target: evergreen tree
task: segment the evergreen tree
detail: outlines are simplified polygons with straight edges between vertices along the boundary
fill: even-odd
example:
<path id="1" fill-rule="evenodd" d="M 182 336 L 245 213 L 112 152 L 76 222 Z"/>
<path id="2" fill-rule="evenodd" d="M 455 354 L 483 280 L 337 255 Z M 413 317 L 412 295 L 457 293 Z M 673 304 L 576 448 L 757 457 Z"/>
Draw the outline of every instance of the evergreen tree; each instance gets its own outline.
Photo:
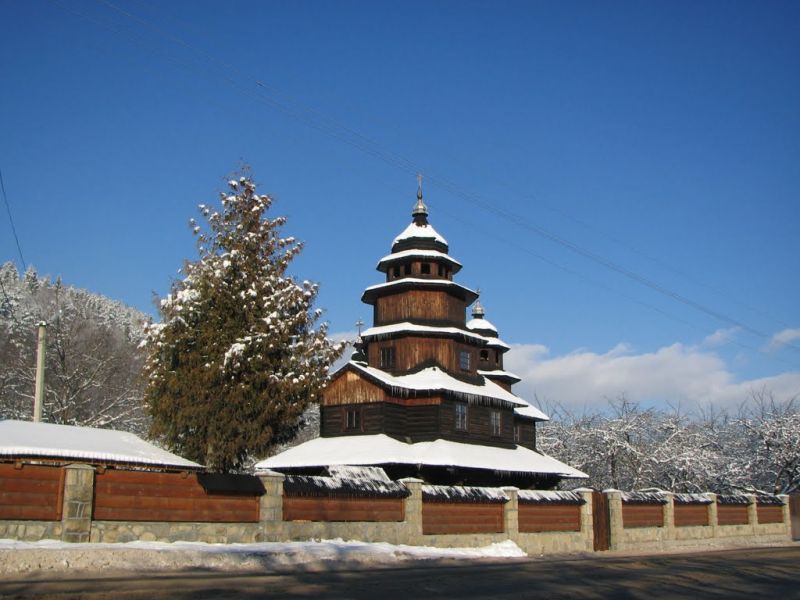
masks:
<path id="1" fill-rule="evenodd" d="M 146 341 L 148 352 L 145 368 L 147 379 L 146 401 L 153 420 L 152 433 L 179 454 L 222 472 L 240 469 L 251 458 L 265 453 L 270 446 L 287 440 L 295 432 L 305 408 L 317 399 L 328 378 L 328 370 L 344 348 L 328 339 L 326 322 L 315 328 L 322 311 L 311 309 L 319 288 L 306 280 L 300 283 L 285 273 L 292 259 L 302 250 L 302 244 L 279 235 L 286 218 L 268 218 L 265 214 L 272 202 L 269 196 L 256 194 L 256 186 L 248 176 L 228 182 L 230 193 L 221 193 L 221 213 L 201 204 L 199 208 L 208 225 L 204 231 L 194 220 L 189 221 L 197 238 L 199 260 L 185 263 L 182 280 L 174 282 L 170 294 L 160 302 L 161 323 L 149 326 Z"/>

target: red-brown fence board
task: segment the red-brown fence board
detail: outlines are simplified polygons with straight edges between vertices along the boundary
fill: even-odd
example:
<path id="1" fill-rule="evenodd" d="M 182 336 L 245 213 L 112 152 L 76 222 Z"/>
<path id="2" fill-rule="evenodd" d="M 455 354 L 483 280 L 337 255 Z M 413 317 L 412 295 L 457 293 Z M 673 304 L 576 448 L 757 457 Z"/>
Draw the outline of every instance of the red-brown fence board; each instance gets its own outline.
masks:
<path id="1" fill-rule="evenodd" d="M 651 527 L 663 527 L 663 505 L 659 504 L 635 504 L 622 502 L 623 528 Z"/>
<path id="2" fill-rule="evenodd" d="M 0 463 L 0 519 L 12 520 L 36 520 L 57 521 L 61 519 L 64 471 L 61 467 L 34 465 L 24 465 L 17 469 L 13 463 Z"/>
<path id="3" fill-rule="evenodd" d="M 435 502 L 423 501 L 422 510 L 423 534 L 493 533 L 502 533 L 504 529 L 504 505 L 500 503 L 469 503 Z"/>
<path id="4" fill-rule="evenodd" d="M 783 510 L 782 506 L 768 505 L 758 505 L 757 510 L 758 524 L 775 523 L 783 523 Z"/>
<path id="5" fill-rule="evenodd" d="M 687 526 L 709 526 L 709 521 L 708 515 L 709 511 L 708 505 L 704 504 L 686 504 L 674 503 L 674 523 L 676 527 Z"/>
<path id="6" fill-rule="evenodd" d="M 320 497 L 308 496 L 297 497 L 283 496 L 283 521 L 313 521 L 346 522 L 359 521 L 382 522 L 404 521 L 404 498 L 365 498 L 343 497 Z"/>
<path id="7" fill-rule="evenodd" d="M 137 471 L 108 470 L 96 474 L 93 518 L 97 520 L 185 522 L 257 522 L 259 518 L 259 497 L 250 495 L 208 494 L 199 483 L 195 474 L 161 473 Z"/>
<path id="8" fill-rule="evenodd" d="M 735 525 L 748 524 L 749 522 L 748 511 L 748 506 L 739 504 L 731 505 L 725 505 L 719 504 L 717 508 L 718 521 L 718 525 Z"/>
<path id="9" fill-rule="evenodd" d="M 519 503 L 518 507 L 519 531 L 529 533 L 551 531 L 580 531 L 581 527 L 581 506 L 573 504 L 558 504 L 554 503 L 540 504 Z"/>

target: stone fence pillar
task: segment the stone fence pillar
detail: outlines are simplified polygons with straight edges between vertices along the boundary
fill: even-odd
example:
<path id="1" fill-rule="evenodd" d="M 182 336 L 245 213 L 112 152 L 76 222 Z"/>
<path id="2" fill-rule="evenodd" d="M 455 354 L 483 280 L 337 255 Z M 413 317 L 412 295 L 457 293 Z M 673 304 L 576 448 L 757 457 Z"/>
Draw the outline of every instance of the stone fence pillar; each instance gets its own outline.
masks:
<path id="1" fill-rule="evenodd" d="M 594 533 L 593 500 L 593 490 L 589 488 L 578 488 L 572 491 L 580 494 L 584 502 L 580 509 L 580 514 L 581 532 L 584 538 L 586 551 L 590 552 L 594 550 Z"/>
<path id="2" fill-rule="evenodd" d="M 785 494 L 781 494 L 777 496 L 782 500 L 783 504 L 782 508 L 783 518 L 783 522 L 786 528 L 786 532 L 789 539 L 791 539 L 792 534 L 791 525 L 791 516 L 789 503 L 790 499 L 789 495 Z"/>
<path id="3" fill-rule="evenodd" d="M 614 489 L 610 489 L 602 491 L 606 495 L 609 514 L 609 531 L 610 543 L 609 545 L 611 550 L 617 550 L 621 547 L 624 534 L 624 528 L 622 510 L 622 492 Z"/>
<path id="4" fill-rule="evenodd" d="M 711 501 L 711 503 L 707 505 L 708 509 L 708 523 L 711 528 L 713 538 L 718 537 L 718 515 L 717 494 L 713 493 L 707 493 L 706 495 Z"/>
<path id="5" fill-rule="evenodd" d="M 398 481 L 409 490 L 410 494 L 405 500 L 403 531 L 405 539 L 404 543 L 411 545 L 421 545 L 423 537 L 422 512 L 422 484 L 424 483 L 421 479 L 413 478 L 405 478 Z"/>
<path id="6" fill-rule="evenodd" d="M 663 514 L 662 518 L 663 520 L 664 540 L 672 540 L 676 539 L 676 534 L 674 514 L 674 494 L 671 492 L 664 492 L 663 495 L 667 501 L 663 506 Z"/>
<path id="7" fill-rule="evenodd" d="M 749 500 L 749 503 L 747 507 L 748 515 L 748 521 L 754 535 L 756 534 L 758 522 L 757 509 L 757 499 L 756 495 L 752 494 L 746 494 Z"/>
<path id="8" fill-rule="evenodd" d="M 61 539 L 65 542 L 89 542 L 91 533 L 93 498 L 94 494 L 95 468 L 85 464 L 70 464 L 65 467 L 62 513 L 62 530 Z"/>
<path id="9" fill-rule="evenodd" d="M 501 488 L 504 493 L 508 496 L 509 500 L 504 505 L 504 530 L 508 539 L 517 542 L 519 538 L 519 525 L 518 496 L 519 488 L 510 486 Z"/>
<path id="10" fill-rule="evenodd" d="M 259 471 L 257 475 L 264 486 L 265 492 L 260 499 L 259 512 L 259 519 L 261 527 L 261 533 L 268 538 L 270 533 L 275 532 L 278 528 L 274 525 L 283 521 L 283 484 L 285 480 L 285 475 L 278 472 L 268 470 L 266 471 Z"/>

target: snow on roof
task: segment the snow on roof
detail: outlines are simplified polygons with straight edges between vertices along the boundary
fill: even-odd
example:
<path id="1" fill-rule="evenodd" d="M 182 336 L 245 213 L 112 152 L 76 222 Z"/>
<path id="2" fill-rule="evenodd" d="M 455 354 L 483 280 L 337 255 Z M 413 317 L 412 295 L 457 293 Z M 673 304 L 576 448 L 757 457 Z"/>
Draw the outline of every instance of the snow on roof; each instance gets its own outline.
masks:
<path id="1" fill-rule="evenodd" d="M 742 494 L 721 494 L 717 496 L 717 501 L 719 504 L 734 505 L 750 505 L 750 497 L 746 495 Z"/>
<path id="2" fill-rule="evenodd" d="M 506 503 L 509 499 L 502 489 L 498 488 L 459 486 L 427 485 L 421 486 L 423 499 L 432 501 L 447 502 L 484 503 Z"/>
<path id="3" fill-rule="evenodd" d="M 622 492 L 621 496 L 623 502 L 633 504 L 650 504 L 654 503 L 663 504 L 667 504 L 667 498 L 662 492 L 649 492 L 633 491 L 631 492 Z"/>
<path id="4" fill-rule="evenodd" d="M 499 333 L 497 329 L 491 322 L 484 318 L 474 318 L 466 323 L 466 328 L 471 329 L 488 330 L 494 332 L 495 334 Z"/>
<path id="5" fill-rule="evenodd" d="M 485 376 L 503 377 L 521 382 L 521 378 L 512 372 L 500 369 L 496 369 L 494 370 L 477 370 L 478 374 Z"/>
<path id="6" fill-rule="evenodd" d="M 480 342 L 487 342 L 488 339 L 478 334 L 455 327 L 421 325 L 408 322 L 402 322 L 393 324 L 368 328 L 361 334 L 362 338 L 373 337 L 379 337 L 389 335 L 396 333 L 423 333 L 430 334 L 459 335 Z"/>
<path id="7" fill-rule="evenodd" d="M 463 467 L 505 472 L 546 474 L 569 478 L 587 478 L 587 475 L 553 458 L 520 446 L 510 449 L 455 442 L 440 439 L 434 441 L 409 444 L 382 434 L 353 436 L 321 437 L 306 442 L 256 464 L 256 469 L 306 468 L 333 465 L 371 465 L 398 464 Z"/>
<path id="8" fill-rule="evenodd" d="M 413 390 L 419 392 L 449 392 L 462 397 L 468 401 L 480 401 L 485 397 L 506 402 L 518 406 L 529 406 L 527 402 L 488 379 L 484 378 L 484 385 L 472 384 L 456 379 L 438 367 L 430 367 L 417 372 L 405 375 L 393 376 L 381 370 L 352 361 L 348 364 L 385 384 L 401 390 Z"/>
<path id="9" fill-rule="evenodd" d="M 583 504 L 586 502 L 579 493 L 572 491 L 544 490 L 545 491 L 533 490 L 520 490 L 518 493 L 518 500 L 522 503 L 547 503 L 570 504 Z"/>
<path id="10" fill-rule="evenodd" d="M 438 287 L 442 286 L 453 287 L 464 292 L 468 296 L 473 296 L 473 300 L 479 295 L 473 290 L 451 280 L 445 279 L 428 279 L 408 277 L 397 279 L 388 282 L 384 282 L 370 286 L 365 289 L 364 296 L 369 292 L 398 286 L 409 285 L 414 285 L 420 287 Z"/>
<path id="11" fill-rule="evenodd" d="M 283 486 L 284 494 L 288 496 L 302 496 L 337 495 L 361 497 L 385 497 L 404 498 L 411 494 L 403 484 L 391 480 L 380 467 L 340 465 L 328 467 L 329 477 L 317 476 L 287 475 Z"/>
<path id="12" fill-rule="evenodd" d="M 527 406 L 519 408 L 515 408 L 514 411 L 515 414 L 526 417 L 530 417 L 539 420 L 550 420 L 548 416 L 544 413 L 538 409 L 531 405 L 527 405 Z"/>
<path id="13" fill-rule="evenodd" d="M 705 493 L 675 493 L 673 496 L 674 503 L 683 504 L 710 504 L 712 501 Z"/>
<path id="14" fill-rule="evenodd" d="M 409 249 L 392 253 L 381 258 L 376 268 L 380 269 L 381 265 L 398 260 L 415 257 L 435 259 L 443 260 L 458 266 L 459 268 L 463 266 L 460 262 L 453 258 L 448 254 L 437 250 L 425 249 Z"/>
<path id="15" fill-rule="evenodd" d="M 429 224 L 419 225 L 413 222 L 408 225 L 408 227 L 393 240 L 393 244 L 396 244 L 402 241 L 414 238 L 421 238 L 432 239 L 447 246 L 448 242 Z"/>
<path id="16" fill-rule="evenodd" d="M 759 492 L 756 496 L 756 501 L 758 505 L 771 506 L 783 506 L 784 502 L 783 499 L 776 495 L 771 494 L 762 492 Z"/>
<path id="17" fill-rule="evenodd" d="M 96 462 L 107 462 L 193 469 L 203 469 L 202 465 L 188 460 L 159 448 L 131 433 L 112 430 L 37 422 L 39 423 L 11 420 L 0 421 L 0 457 L 19 458 L 39 458 L 81 460 Z"/>

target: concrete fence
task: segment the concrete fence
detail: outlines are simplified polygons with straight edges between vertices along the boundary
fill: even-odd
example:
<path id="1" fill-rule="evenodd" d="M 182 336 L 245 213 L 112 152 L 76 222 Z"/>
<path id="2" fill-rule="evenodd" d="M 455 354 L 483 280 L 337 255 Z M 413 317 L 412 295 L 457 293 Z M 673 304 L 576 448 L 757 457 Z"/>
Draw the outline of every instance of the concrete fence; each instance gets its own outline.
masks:
<path id="1" fill-rule="evenodd" d="M 267 472 L 233 486 L 195 474 L 128 472 L 77 464 L 64 467 L 0 464 L 0 537 L 23 540 L 59 539 L 70 542 L 197 541 L 216 543 L 279 541 L 343 538 L 374 542 L 445 547 L 481 546 L 510 539 L 530 554 L 591 552 L 597 546 L 593 534 L 599 522 L 608 534 L 608 547 L 613 550 L 655 550 L 682 547 L 705 547 L 778 543 L 791 540 L 788 497 L 719 497 L 712 495 L 634 494 L 613 490 L 602 492 L 584 489 L 567 492 L 535 491 L 512 488 L 474 488 L 431 486 L 412 478 L 361 489 L 320 483 L 312 490 L 279 473 Z M 604 506 L 603 514 L 593 515 L 593 506 Z"/>

